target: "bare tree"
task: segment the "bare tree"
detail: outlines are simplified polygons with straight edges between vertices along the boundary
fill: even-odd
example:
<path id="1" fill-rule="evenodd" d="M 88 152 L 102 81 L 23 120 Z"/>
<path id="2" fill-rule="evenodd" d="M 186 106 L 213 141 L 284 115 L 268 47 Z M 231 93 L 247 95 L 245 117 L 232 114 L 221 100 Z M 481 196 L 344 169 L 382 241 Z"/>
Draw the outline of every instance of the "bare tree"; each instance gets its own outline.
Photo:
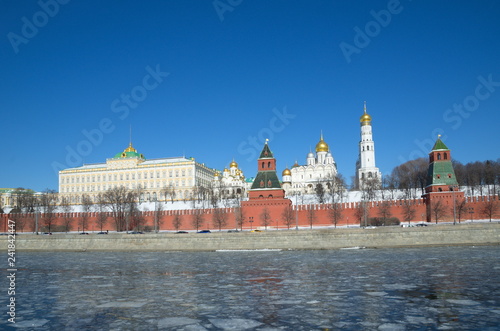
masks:
<path id="1" fill-rule="evenodd" d="M 414 205 L 411 200 L 407 199 L 406 198 L 403 202 L 403 207 L 402 205 L 403 211 L 403 220 L 404 222 L 408 222 L 408 224 L 415 218 L 416 210 L 416 209 Z"/>
<path id="2" fill-rule="evenodd" d="M 63 196 L 61 200 L 60 206 L 60 210 L 63 214 L 63 225 L 66 232 L 67 232 L 71 231 L 72 223 L 74 220 L 73 215 L 72 217 L 73 207 L 68 197 Z"/>
<path id="3" fill-rule="evenodd" d="M 343 202 L 344 196 L 344 194 L 346 190 L 346 185 L 344 177 L 340 174 L 335 175 L 337 176 L 329 176 L 326 180 L 326 182 L 327 192 L 329 196 L 332 203 L 333 204 L 339 202 Z"/>
<path id="4" fill-rule="evenodd" d="M 162 216 L 164 207 L 162 202 L 160 201 L 155 200 L 154 203 L 154 209 L 153 214 L 154 220 L 153 218 L 154 226 L 154 232 L 157 234 L 163 222 L 163 218 Z"/>
<path id="5" fill-rule="evenodd" d="M 221 228 L 227 226 L 228 214 L 226 210 L 227 209 L 219 208 L 215 208 L 212 215 L 212 219 L 214 226 L 218 227 L 219 231 L 221 231 Z"/>
<path id="6" fill-rule="evenodd" d="M 46 189 L 40 196 L 39 202 L 43 216 L 42 220 L 46 228 L 49 233 L 51 232 L 51 227 L 56 218 L 57 204 L 57 192 L 54 190 Z"/>
<path id="7" fill-rule="evenodd" d="M 459 223 L 461 223 L 461 220 L 463 216 L 466 216 L 467 212 L 467 204 L 466 199 L 463 199 L 457 203 L 456 206 L 456 214 L 458 218 Z"/>
<path id="8" fill-rule="evenodd" d="M 485 216 L 488 217 L 490 222 L 492 221 L 493 216 L 495 216 L 499 210 L 499 206 L 498 201 L 494 200 L 491 198 L 487 201 L 483 202 L 480 212 Z"/>
<path id="9" fill-rule="evenodd" d="M 296 219 L 296 214 L 294 211 L 292 206 L 290 205 L 288 206 L 286 206 L 283 211 L 281 216 L 284 224 L 286 225 L 289 230 L 290 228 L 290 227 L 295 219 Z"/>
<path id="10" fill-rule="evenodd" d="M 137 193 L 129 190 L 123 186 L 120 186 L 109 189 L 103 193 L 103 197 L 107 207 L 111 211 L 111 216 L 115 222 L 116 230 L 121 231 L 128 230 L 128 219 L 130 207 L 130 203 L 135 202 L 137 197 Z"/>
<path id="11" fill-rule="evenodd" d="M 146 223 L 146 220 L 143 213 L 140 211 L 137 204 L 133 202 L 129 202 L 128 206 L 128 210 L 127 212 L 129 219 L 129 223 L 127 229 L 127 231 L 131 229 L 134 231 L 143 231 Z"/>
<path id="12" fill-rule="evenodd" d="M 182 215 L 180 215 L 180 212 L 176 212 L 174 215 L 173 221 L 172 222 L 174 227 L 176 231 L 180 231 L 179 230 L 182 224 Z"/>
<path id="13" fill-rule="evenodd" d="M 88 227 L 88 223 L 91 216 L 91 214 L 93 210 L 94 204 L 91 197 L 90 198 L 87 194 L 83 194 L 81 197 L 81 211 L 79 219 L 79 225 L 82 229 L 82 233 L 85 233 L 85 229 Z"/>
<path id="14" fill-rule="evenodd" d="M 367 226 L 367 219 L 369 215 L 369 211 L 368 209 L 367 202 L 363 201 L 362 201 L 356 205 L 354 214 L 360 225 L 360 226 L 364 227 Z"/>
<path id="15" fill-rule="evenodd" d="M 259 216 L 261 221 L 261 223 L 265 228 L 265 230 L 267 230 L 267 226 L 269 226 L 271 222 L 271 216 L 269 211 L 267 207 L 265 207 Z"/>
<path id="16" fill-rule="evenodd" d="M 16 208 L 13 212 L 12 210 L 9 216 L 12 221 L 14 221 L 15 231 L 16 232 L 23 232 L 24 228 L 26 224 L 26 218 L 24 218 L 22 213 L 17 209 Z"/>
<path id="17" fill-rule="evenodd" d="M 16 189 L 12 192 L 14 199 L 14 210 L 17 210 L 22 213 L 26 213 L 33 212 L 34 210 L 35 203 L 39 202 L 36 198 L 33 190 L 20 187 Z M 56 191 L 50 191 L 54 193 Z"/>
<path id="18" fill-rule="evenodd" d="M 307 211 L 307 219 L 311 229 L 312 229 L 312 226 L 316 219 L 316 212 L 312 206 L 310 205 L 309 204 Z"/>
<path id="19" fill-rule="evenodd" d="M 317 183 L 315 186 L 315 193 L 319 203 L 321 204 L 324 203 L 325 197 L 326 192 L 325 191 L 324 187 L 322 183 Z"/>
<path id="20" fill-rule="evenodd" d="M 99 193 L 97 196 L 96 213 L 97 211 L 96 219 L 96 223 L 99 228 L 100 228 L 100 232 L 103 232 L 103 228 L 104 226 L 107 222 L 109 217 L 107 213 L 106 206 L 106 202 L 103 194 Z"/>
<path id="21" fill-rule="evenodd" d="M 204 215 L 204 211 L 201 209 L 194 209 L 193 212 L 191 219 L 192 226 L 196 229 L 197 233 L 199 229 L 203 224 L 205 220 Z"/>
<path id="22" fill-rule="evenodd" d="M 172 184 L 171 183 L 168 187 L 164 187 L 162 191 L 163 195 L 164 194 L 166 201 L 168 197 L 170 198 L 172 205 L 176 196 L 176 192 Z"/>
<path id="23" fill-rule="evenodd" d="M 334 227 L 335 229 L 338 223 L 341 219 L 343 210 L 342 205 L 339 203 L 335 203 L 331 205 L 329 210 L 328 211 L 328 215 L 333 225 L 334 223 Z"/>
<path id="24" fill-rule="evenodd" d="M 430 207 L 431 212 L 434 216 L 437 225 L 439 219 L 443 218 L 446 214 L 446 210 L 444 205 L 441 200 L 439 200 L 431 204 L 431 209 Z"/>
<path id="25" fill-rule="evenodd" d="M 385 225 L 388 219 L 392 217 L 391 206 L 389 201 L 382 201 L 379 205 L 378 215 L 379 215 L 383 224 Z"/>
<path id="26" fill-rule="evenodd" d="M 241 232 L 244 223 L 245 217 L 243 211 L 243 209 L 239 206 L 234 209 L 234 213 L 235 217 L 236 227 L 240 227 Z"/>

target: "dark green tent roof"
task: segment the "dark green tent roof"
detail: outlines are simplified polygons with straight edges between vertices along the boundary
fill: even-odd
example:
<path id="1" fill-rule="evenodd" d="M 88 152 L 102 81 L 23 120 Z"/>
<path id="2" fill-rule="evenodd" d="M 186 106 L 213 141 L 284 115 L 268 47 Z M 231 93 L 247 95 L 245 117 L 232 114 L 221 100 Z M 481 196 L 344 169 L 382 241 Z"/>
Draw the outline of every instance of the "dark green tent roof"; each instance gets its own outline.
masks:
<path id="1" fill-rule="evenodd" d="M 434 150 L 449 150 L 447 146 L 444 144 L 440 138 L 439 136 L 433 148 L 431 149 Z"/>
<path id="2" fill-rule="evenodd" d="M 266 140 L 266 142 L 262 151 L 259 157 L 259 159 L 268 158 L 274 158 L 273 154 L 268 145 Z"/>

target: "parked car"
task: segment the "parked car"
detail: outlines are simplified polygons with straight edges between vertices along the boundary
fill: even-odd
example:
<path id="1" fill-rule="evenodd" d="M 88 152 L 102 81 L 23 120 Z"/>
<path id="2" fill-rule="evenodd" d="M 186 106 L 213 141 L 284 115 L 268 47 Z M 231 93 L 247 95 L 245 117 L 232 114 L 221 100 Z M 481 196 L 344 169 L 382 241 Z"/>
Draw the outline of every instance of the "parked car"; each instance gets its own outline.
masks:
<path id="1" fill-rule="evenodd" d="M 414 227 L 414 225 L 412 224 L 403 223 L 402 225 L 401 223 L 401 227 Z"/>
<path id="2" fill-rule="evenodd" d="M 250 231 L 252 232 L 262 232 L 262 230 L 256 229 L 252 230 Z"/>
<path id="3" fill-rule="evenodd" d="M 143 234 L 143 232 L 139 231 L 133 231 L 129 232 L 129 234 Z"/>
<path id="4" fill-rule="evenodd" d="M 196 233 L 211 233 L 211 231 L 209 230 L 201 230 Z"/>
<path id="5" fill-rule="evenodd" d="M 428 225 L 424 223 L 420 223 L 415 225 L 418 227 L 424 227 Z"/>
<path id="6" fill-rule="evenodd" d="M 89 233 L 87 232 L 84 232 L 80 233 L 80 235 L 89 235 Z"/>
<path id="7" fill-rule="evenodd" d="M 177 231 L 176 234 L 186 234 L 189 232 L 185 231 Z"/>
<path id="8" fill-rule="evenodd" d="M 231 233 L 236 233 L 240 231 L 238 230 L 234 229 L 236 230 L 229 230 L 226 232 Z"/>
<path id="9" fill-rule="evenodd" d="M 108 234 L 108 232 L 106 232 L 101 231 L 101 232 L 96 233 L 98 234 Z"/>

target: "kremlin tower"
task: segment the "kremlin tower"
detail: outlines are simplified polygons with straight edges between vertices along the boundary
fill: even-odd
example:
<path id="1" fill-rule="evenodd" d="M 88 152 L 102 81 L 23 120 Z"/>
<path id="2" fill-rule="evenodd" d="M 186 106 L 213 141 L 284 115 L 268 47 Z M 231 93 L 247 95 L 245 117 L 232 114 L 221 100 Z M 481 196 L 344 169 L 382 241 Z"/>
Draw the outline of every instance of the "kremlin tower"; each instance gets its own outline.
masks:
<path id="1" fill-rule="evenodd" d="M 276 172 L 276 161 L 266 139 L 265 144 L 257 162 L 257 166 L 258 172 L 249 191 L 249 201 L 241 201 L 241 205 L 244 217 L 251 222 L 258 221 L 259 217 L 264 210 L 268 211 L 273 222 L 280 219 L 284 209 L 291 206 L 291 200 L 285 198 L 285 192 L 281 185 Z M 258 223 L 254 225 L 257 227 Z"/>
<path id="2" fill-rule="evenodd" d="M 464 199 L 464 192 L 459 191 L 458 183 L 454 171 L 451 156 L 451 151 L 442 141 L 439 134 L 438 138 L 429 155 L 429 164 L 427 178 L 427 185 L 425 188 L 424 200 L 427 206 L 427 221 L 431 221 L 432 215 L 432 210 L 436 203 L 441 203 L 445 209 L 452 209 L 455 213 L 456 202 Z"/>

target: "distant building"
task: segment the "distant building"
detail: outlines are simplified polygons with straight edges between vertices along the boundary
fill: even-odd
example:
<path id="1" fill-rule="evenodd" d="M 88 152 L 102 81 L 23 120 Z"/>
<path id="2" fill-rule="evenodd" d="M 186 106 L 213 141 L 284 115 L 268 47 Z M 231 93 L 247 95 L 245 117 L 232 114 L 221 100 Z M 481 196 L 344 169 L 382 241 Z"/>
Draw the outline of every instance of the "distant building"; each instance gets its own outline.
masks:
<path id="1" fill-rule="evenodd" d="M 360 130 L 361 136 L 359 144 L 359 156 L 356 165 L 356 184 L 358 188 L 361 188 L 366 180 L 372 180 L 376 179 L 380 184 L 382 180 L 382 174 L 376 166 L 375 159 L 375 144 L 373 140 L 372 127 L 371 123 L 372 117 L 366 112 L 366 101 L 364 104 L 364 113 L 360 118 Z"/>
<path id="2" fill-rule="evenodd" d="M 319 141 L 316 145 L 315 154 L 311 151 L 307 155 L 305 165 L 299 165 L 296 161 L 291 169 L 286 168 L 282 173 L 282 180 L 283 186 L 288 196 L 296 194 L 307 194 L 314 193 L 315 186 L 319 183 L 323 183 L 334 178 L 337 174 L 337 166 L 331 152 L 328 144 L 324 141 L 322 132 Z"/>
<path id="3" fill-rule="evenodd" d="M 196 162 L 194 158 L 178 157 L 152 159 L 148 160 L 133 147 L 131 143 L 123 152 L 117 154 L 112 158 L 107 159 L 105 163 L 87 164 L 78 167 L 65 169 L 59 172 L 59 192 L 61 197 L 65 196 L 69 198 L 71 203 L 79 203 L 82 195 L 87 194 L 92 197 L 111 188 L 122 186 L 132 190 L 142 188 L 141 201 L 165 200 L 170 199 L 162 192 L 166 187 L 175 190 L 175 200 L 189 199 L 193 188 L 198 185 L 208 186 L 212 183 L 216 170 L 210 168 L 201 163 Z"/>
<path id="4" fill-rule="evenodd" d="M 220 190 L 224 190 L 224 195 L 229 197 L 236 196 L 242 197 L 246 196 L 247 186 L 245 177 L 242 170 L 239 168 L 237 163 L 233 160 L 228 167 L 230 168 L 226 168 L 222 171 L 222 175 L 220 172 L 216 172 L 214 178 L 214 187 Z"/>

